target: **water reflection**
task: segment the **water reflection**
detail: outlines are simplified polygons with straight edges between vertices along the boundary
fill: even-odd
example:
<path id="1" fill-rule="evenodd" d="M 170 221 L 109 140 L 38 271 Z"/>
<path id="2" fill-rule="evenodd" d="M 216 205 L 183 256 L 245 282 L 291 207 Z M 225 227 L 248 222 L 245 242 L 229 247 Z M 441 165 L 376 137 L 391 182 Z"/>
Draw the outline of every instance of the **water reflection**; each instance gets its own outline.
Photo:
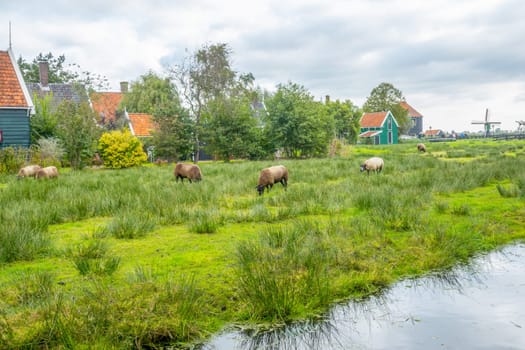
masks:
<path id="1" fill-rule="evenodd" d="M 272 331 L 260 333 L 240 332 L 230 332 L 217 336 L 204 346 L 204 350 L 245 349 L 291 350 L 302 349 L 464 349 L 470 348 L 483 349 L 525 349 L 525 264 L 525 245 L 518 244 L 476 259 L 468 265 L 422 278 L 402 281 L 380 295 L 336 306 L 321 320 L 301 322 Z"/>

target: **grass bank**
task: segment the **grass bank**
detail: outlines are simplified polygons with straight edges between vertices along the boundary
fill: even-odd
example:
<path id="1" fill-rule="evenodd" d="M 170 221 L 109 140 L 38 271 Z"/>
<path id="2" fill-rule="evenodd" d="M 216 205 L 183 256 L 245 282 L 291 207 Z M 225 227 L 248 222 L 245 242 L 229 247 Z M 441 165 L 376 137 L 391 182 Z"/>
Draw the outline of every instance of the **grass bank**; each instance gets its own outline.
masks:
<path id="1" fill-rule="evenodd" d="M 204 178 L 201 183 L 175 183 L 171 167 L 148 166 L 117 171 L 100 169 L 67 172 L 55 181 L 19 180 L 9 177 L 0 178 L 0 332 L 0 348 L 151 348 L 169 344 L 182 347 L 202 340 L 226 326 L 236 324 L 248 326 L 279 324 L 302 318 L 319 316 L 334 302 L 376 293 L 399 279 L 449 268 L 482 252 L 525 237 L 522 219 L 525 215 L 525 143 L 517 141 L 493 142 L 481 140 L 427 145 L 427 154 L 418 154 L 413 144 L 382 147 L 349 146 L 341 158 L 279 161 L 290 170 L 288 191 L 276 184 L 270 193 L 259 197 L 254 189 L 260 169 L 277 162 L 200 163 Z M 379 175 L 359 173 L 359 163 L 374 154 L 385 158 L 385 170 Z"/>

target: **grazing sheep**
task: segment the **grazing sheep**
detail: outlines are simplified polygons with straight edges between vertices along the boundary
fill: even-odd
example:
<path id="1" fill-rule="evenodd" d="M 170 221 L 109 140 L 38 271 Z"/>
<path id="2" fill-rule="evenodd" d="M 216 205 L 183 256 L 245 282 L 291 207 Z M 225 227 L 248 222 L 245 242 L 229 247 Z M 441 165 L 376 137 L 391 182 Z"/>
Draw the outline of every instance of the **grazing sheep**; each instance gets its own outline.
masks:
<path id="1" fill-rule="evenodd" d="M 368 174 L 369 176 L 370 171 L 374 171 L 379 174 L 382 170 L 384 166 L 384 162 L 382 158 L 377 157 L 373 157 L 369 159 L 368 159 L 360 166 L 360 170 L 361 172 L 365 170 L 366 170 Z"/>
<path id="2" fill-rule="evenodd" d="M 158 158 L 154 163 L 159 166 L 164 166 L 168 165 L 168 160 Z"/>
<path id="3" fill-rule="evenodd" d="M 35 177 L 37 171 L 41 169 L 41 166 L 39 165 L 29 165 L 20 169 L 17 175 L 17 178 L 20 179 L 26 177 Z"/>
<path id="4" fill-rule="evenodd" d="M 263 169 L 260 173 L 257 186 L 257 190 L 260 196 L 264 193 L 264 189 L 267 188 L 269 192 L 274 184 L 280 182 L 286 190 L 288 181 L 288 172 L 287 167 L 280 165 Z"/>
<path id="5" fill-rule="evenodd" d="M 424 144 L 422 143 L 418 143 L 417 146 L 418 151 L 422 152 L 426 152 L 426 148 Z"/>
<path id="6" fill-rule="evenodd" d="M 193 164 L 177 163 L 174 170 L 174 174 L 176 178 L 177 183 L 180 177 L 182 183 L 184 178 L 188 178 L 189 182 L 192 183 L 192 181 L 200 181 L 202 180 L 202 176 L 200 168 L 197 165 Z"/>
<path id="7" fill-rule="evenodd" d="M 35 176 L 36 179 L 51 178 L 57 178 L 58 176 L 58 171 L 56 167 L 54 166 L 47 166 L 49 167 L 42 168 L 39 170 L 37 172 Z"/>

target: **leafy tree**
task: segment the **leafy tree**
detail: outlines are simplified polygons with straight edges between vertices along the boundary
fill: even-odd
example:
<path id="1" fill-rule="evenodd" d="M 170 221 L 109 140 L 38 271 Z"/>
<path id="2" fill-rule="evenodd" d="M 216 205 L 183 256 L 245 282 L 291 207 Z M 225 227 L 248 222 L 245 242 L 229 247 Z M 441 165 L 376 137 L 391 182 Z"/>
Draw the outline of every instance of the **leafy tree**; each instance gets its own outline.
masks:
<path id="1" fill-rule="evenodd" d="M 96 116 L 86 101 L 78 104 L 72 101 L 64 100 L 58 107 L 57 114 L 58 122 L 57 135 L 61 141 L 68 160 L 73 168 L 82 168 L 85 164 L 89 163 L 94 153 L 96 146 L 96 142 L 100 134 L 100 130 L 97 126 L 95 119 Z"/>
<path id="2" fill-rule="evenodd" d="M 230 98 L 223 100 L 217 100 L 210 102 L 209 109 L 214 116 L 205 119 L 208 119 L 203 137 L 206 141 L 206 151 L 217 156 L 221 159 L 228 161 L 230 157 L 242 158 L 251 157 L 257 154 L 256 146 L 258 139 L 256 124 L 256 119 L 252 117 L 249 102 L 245 99 Z"/>
<path id="3" fill-rule="evenodd" d="M 143 146 L 139 139 L 131 134 L 130 130 L 124 130 L 122 131 L 115 131 L 104 133 L 100 138 L 98 144 L 98 149 L 106 167 L 113 168 L 126 168 L 142 164 L 147 160 L 147 155 L 143 150 Z"/>
<path id="4" fill-rule="evenodd" d="M 362 107 L 365 112 L 372 112 L 391 111 L 399 124 L 400 129 L 400 133 L 405 133 L 409 130 L 411 125 L 408 115 L 408 111 L 401 107 L 400 102 L 405 100 L 401 91 L 395 88 L 392 84 L 383 82 L 372 90 L 367 100 Z"/>
<path id="5" fill-rule="evenodd" d="M 265 127 L 269 138 L 276 148 L 283 148 L 287 156 L 292 157 L 305 157 L 326 155 L 330 141 L 333 138 L 335 129 L 333 116 L 329 115 L 326 107 L 322 103 L 314 101 L 313 97 L 304 87 L 290 82 L 285 85 L 278 85 L 278 91 L 267 101 L 268 111 L 269 113 Z"/>
<path id="6" fill-rule="evenodd" d="M 362 114 L 361 110 L 349 100 L 342 102 L 336 100 L 335 102 L 329 101 L 326 104 L 328 112 L 334 119 L 335 125 L 335 136 L 340 139 L 344 139 L 351 143 L 356 143 L 360 128 L 360 118 Z"/>
<path id="7" fill-rule="evenodd" d="M 25 82 L 31 82 L 35 83 L 40 81 L 39 62 L 47 62 L 49 67 L 48 78 L 48 83 L 71 83 L 75 82 L 84 85 L 87 89 L 96 90 L 108 89 L 109 86 L 107 78 L 101 75 L 92 73 L 88 71 L 83 71 L 78 64 L 66 64 L 66 58 L 64 54 L 56 57 L 50 52 L 46 54 L 40 53 L 33 60 L 31 63 L 26 61 L 21 55 L 17 61 Z"/>
<path id="8" fill-rule="evenodd" d="M 155 154 L 160 157 L 177 160 L 188 157 L 192 150 L 192 144 L 193 124 L 186 110 L 181 106 L 180 99 L 173 83 L 167 78 L 163 78 L 153 72 L 150 71 L 131 84 L 131 91 L 125 94 L 121 106 L 125 106 L 129 112 L 146 113 L 152 114 L 154 120 L 159 126 L 158 130 L 154 131 L 151 143 L 155 148 Z"/>
<path id="9" fill-rule="evenodd" d="M 190 111 L 190 115 L 193 119 L 195 127 L 193 134 L 195 162 L 199 161 L 199 151 L 201 147 L 202 118 L 205 113 L 209 117 L 213 112 L 207 109 L 212 106 L 209 102 L 223 98 L 234 84 L 235 80 L 235 73 L 230 66 L 230 60 L 231 50 L 227 44 L 222 43 L 211 45 L 205 45 L 198 50 L 193 54 L 185 58 L 181 64 L 175 66 L 170 69 L 171 76 L 175 83 L 180 95 L 184 100 Z"/>
<path id="10" fill-rule="evenodd" d="M 239 77 L 235 76 L 235 80 L 231 86 L 225 86 L 225 91 L 222 96 L 218 94 L 214 99 L 209 101 L 204 116 L 204 127 L 203 138 L 206 142 L 206 150 L 210 153 L 216 155 L 227 162 L 231 157 L 244 158 L 261 158 L 265 153 L 261 146 L 261 140 L 262 134 L 260 128 L 258 128 L 258 120 L 252 107 L 252 103 L 257 93 L 253 88 L 253 84 L 254 78 L 252 74 L 241 74 Z"/>
<path id="11" fill-rule="evenodd" d="M 57 130 L 57 125 L 58 121 L 56 115 L 53 111 L 52 104 L 52 94 L 49 94 L 42 97 L 35 95 L 33 98 L 35 109 L 35 114 L 30 118 L 31 136 L 31 143 L 36 143 L 43 138 L 52 138 L 56 136 Z"/>
<path id="12" fill-rule="evenodd" d="M 125 94 L 120 106 L 124 106 L 128 112 L 153 114 L 158 109 L 173 104 L 180 105 L 178 96 L 174 86 L 169 79 L 161 77 L 151 71 L 141 76 L 137 81 L 132 82 L 130 91 Z"/>
<path id="13" fill-rule="evenodd" d="M 191 157 L 193 146 L 192 134 L 194 125 L 186 110 L 182 108 L 172 105 L 157 108 L 153 115 L 154 120 L 159 126 L 158 130 L 153 131 L 153 138 L 152 143 L 155 148 L 155 155 L 163 158 L 176 160 L 183 159 L 187 159 Z"/>

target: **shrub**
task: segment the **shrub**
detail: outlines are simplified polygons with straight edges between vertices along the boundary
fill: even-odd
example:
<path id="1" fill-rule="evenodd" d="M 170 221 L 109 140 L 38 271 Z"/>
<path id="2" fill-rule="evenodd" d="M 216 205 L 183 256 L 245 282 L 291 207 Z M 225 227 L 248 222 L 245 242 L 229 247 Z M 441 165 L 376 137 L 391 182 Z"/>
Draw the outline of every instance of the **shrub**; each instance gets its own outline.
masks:
<path id="1" fill-rule="evenodd" d="M 130 132 L 126 130 L 124 131 L 113 131 L 108 133 L 104 133 L 99 140 L 99 146 L 100 154 L 106 167 L 113 168 L 126 168 L 139 165 L 147 160 L 147 156 L 143 149 L 141 141 L 130 133 Z"/>
<path id="2" fill-rule="evenodd" d="M 62 158 L 64 157 L 65 152 L 60 142 L 57 138 L 43 138 L 38 140 L 38 151 L 34 154 L 32 163 L 39 164 L 43 166 L 60 166 Z"/>
<path id="3" fill-rule="evenodd" d="M 9 147 L 4 148 L 0 150 L 0 173 L 5 173 L 7 174 L 16 173 L 19 169 L 24 163 L 28 155 L 29 150 L 28 149 Z"/>

